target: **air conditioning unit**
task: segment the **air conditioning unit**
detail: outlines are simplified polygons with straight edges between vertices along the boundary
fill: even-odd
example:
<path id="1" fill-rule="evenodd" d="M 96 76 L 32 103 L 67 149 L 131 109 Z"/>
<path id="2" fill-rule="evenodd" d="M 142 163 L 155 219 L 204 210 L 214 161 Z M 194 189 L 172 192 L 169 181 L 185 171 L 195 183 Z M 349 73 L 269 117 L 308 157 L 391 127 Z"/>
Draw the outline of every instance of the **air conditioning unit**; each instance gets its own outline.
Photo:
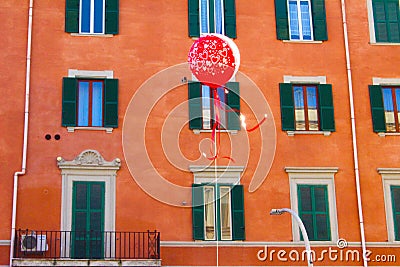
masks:
<path id="1" fill-rule="evenodd" d="M 33 234 L 21 235 L 21 251 L 28 252 L 43 252 L 48 250 L 48 246 L 46 240 L 46 235 L 36 235 L 35 233 L 31 233 Z"/>

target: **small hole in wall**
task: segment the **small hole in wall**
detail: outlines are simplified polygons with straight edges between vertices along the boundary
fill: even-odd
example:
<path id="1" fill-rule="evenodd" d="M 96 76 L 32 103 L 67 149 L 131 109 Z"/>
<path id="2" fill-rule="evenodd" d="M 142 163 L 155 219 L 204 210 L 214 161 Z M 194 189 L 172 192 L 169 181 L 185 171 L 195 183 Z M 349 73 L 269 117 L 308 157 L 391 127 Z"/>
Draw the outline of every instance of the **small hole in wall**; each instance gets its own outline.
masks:
<path id="1" fill-rule="evenodd" d="M 60 140 L 60 138 L 61 138 L 59 134 L 57 134 L 54 136 L 55 140 Z"/>
<path id="2" fill-rule="evenodd" d="M 45 137 L 46 140 L 50 140 L 51 139 L 51 135 L 50 134 L 46 134 Z"/>

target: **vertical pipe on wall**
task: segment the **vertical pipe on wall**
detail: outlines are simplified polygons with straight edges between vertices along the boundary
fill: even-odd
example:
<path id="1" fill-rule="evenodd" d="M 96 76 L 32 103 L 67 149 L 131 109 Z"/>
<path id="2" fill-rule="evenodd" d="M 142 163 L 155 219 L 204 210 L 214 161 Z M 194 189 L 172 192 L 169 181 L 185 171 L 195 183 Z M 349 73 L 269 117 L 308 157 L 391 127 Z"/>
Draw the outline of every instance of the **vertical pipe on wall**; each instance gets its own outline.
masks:
<path id="1" fill-rule="evenodd" d="M 354 109 L 353 89 L 351 68 L 349 47 L 347 26 L 345 0 L 341 0 L 341 4 L 343 24 L 344 37 L 346 60 L 346 64 L 348 83 L 349 98 L 350 102 L 351 118 L 352 141 L 353 147 L 353 151 L 354 165 L 356 186 L 357 200 L 358 210 L 361 241 L 363 257 L 363 266 L 366 267 L 368 266 L 367 262 L 366 253 L 366 245 L 364 225 L 363 216 L 361 195 L 360 180 L 358 160 L 358 154 L 356 133 L 356 129 Z"/>
<path id="2" fill-rule="evenodd" d="M 16 221 L 17 205 L 18 183 L 18 177 L 25 174 L 26 170 L 27 154 L 28 134 L 29 114 L 29 107 L 30 79 L 31 57 L 32 26 L 33 4 L 33 0 L 30 0 L 29 4 L 28 27 L 27 46 L 26 69 L 25 92 L 25 103 L 24 120 L 23 139 L 22 166 L 21 170 L 14 173 L 13 195 L 12 210 L 11 232 L 10 259 L 10 266 L 12 266 L 13 252 L 15 241 L 15 233 Z"/>

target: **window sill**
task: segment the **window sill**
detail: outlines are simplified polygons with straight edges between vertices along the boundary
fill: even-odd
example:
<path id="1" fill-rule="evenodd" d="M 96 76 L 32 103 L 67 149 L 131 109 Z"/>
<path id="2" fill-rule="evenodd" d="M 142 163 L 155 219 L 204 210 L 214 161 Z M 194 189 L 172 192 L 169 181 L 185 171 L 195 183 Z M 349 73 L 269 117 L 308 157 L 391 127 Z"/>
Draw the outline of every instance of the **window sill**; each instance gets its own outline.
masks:
<path id="1" fill-rule="evenodd" d="M 310 44 L 320 44 L 324 42 L 322 41 L 312 41 L 296 40 L 282 40 L 284 44 L 285 43 L 295 43 Z"/>
<path id="2" fill-rule="evenodd" d="M 319 135 L 330 136 L 331 134 L 331 132 L 329 131 L 287 131 L 287 135 L 289 136 L 300 135 Z"/>
<path id="3" fill-rule="evenodd" d="M 371 42 L 368 44 L 375 46 L 375 45 L 378 46 L 400 46 L 400 43 L 396 43 L 384 42 Z"/>
<path id="4" fill-rule="evenodd" d="M 400 136 L 400 133 L 398 132 L 380 132 L 376 134 L 379 134 L 377 135 L 381 137 L 390 136 Z"/>
<path id="5" fill-rule="evenodd" d="M 87 37 L 112 37 L 115 35 L 113 34 L 90 34 L 84 33 L 86 34 L 76 33 L 70 33 L 71 36 Z"/>
<path id="6" fill-rule="evenodd" d="M 192 130 L 194 134 L 207 133 L 211 133 L 214 131 L 212 130 L 204 130 L 194 129 Z M 238 130 L 216 130 L 216 132 L 227 133 L 231 133 L 229 134 L 236 135 L 238 132 Z"/>
<path id="7" fill-rule="evenodd" d="M 67 127 L 67 131 L 70 132 L 75 132 L 75 130 L 82 130 L 99 131 L 106 131 L 106 133 L 111 133 L 113 132 L 113 128 L 99 127 Z"/>

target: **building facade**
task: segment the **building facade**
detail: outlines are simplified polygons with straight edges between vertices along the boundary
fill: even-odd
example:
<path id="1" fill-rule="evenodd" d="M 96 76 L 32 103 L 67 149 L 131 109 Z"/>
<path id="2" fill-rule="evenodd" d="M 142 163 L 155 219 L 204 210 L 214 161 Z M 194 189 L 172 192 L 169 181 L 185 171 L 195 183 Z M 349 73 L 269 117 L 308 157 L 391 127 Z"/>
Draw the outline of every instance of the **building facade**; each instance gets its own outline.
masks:
<path id="1" fill-rule="evenodd" d="M 0 177 L 2 219 L 0 223 L 0 266 L 51 265 L 202 266 L 299 266 L 307 264 L 304 236 L 294 215 L 270 216 L 271 209 L 288 208 L 298 214 L 306 228 L 315 266 L 398 266 L 400 261 L 400 166 L 398 157 L 400 128 L 400 71 L 396 66 L 400 59 L 400 17 L 398 0 L 286 0 L 264 1 L 228 0 L 120 1 L 116 0 L 14 1 L 5 0 L 0 5 L 3 33 L 0 71 L 3 95 L 1 99 Z M 197 81 L 190 71 L 187 62 L 189 48 L 201 35 L 217 32 L 233 39 L 240 52 L 240 71 L 224 86 L 215 90 Z M 247 128 L 240 125 L 238 114 L 246 117 Z M 219 100 L 225 108 L 216 107 Z"/>

